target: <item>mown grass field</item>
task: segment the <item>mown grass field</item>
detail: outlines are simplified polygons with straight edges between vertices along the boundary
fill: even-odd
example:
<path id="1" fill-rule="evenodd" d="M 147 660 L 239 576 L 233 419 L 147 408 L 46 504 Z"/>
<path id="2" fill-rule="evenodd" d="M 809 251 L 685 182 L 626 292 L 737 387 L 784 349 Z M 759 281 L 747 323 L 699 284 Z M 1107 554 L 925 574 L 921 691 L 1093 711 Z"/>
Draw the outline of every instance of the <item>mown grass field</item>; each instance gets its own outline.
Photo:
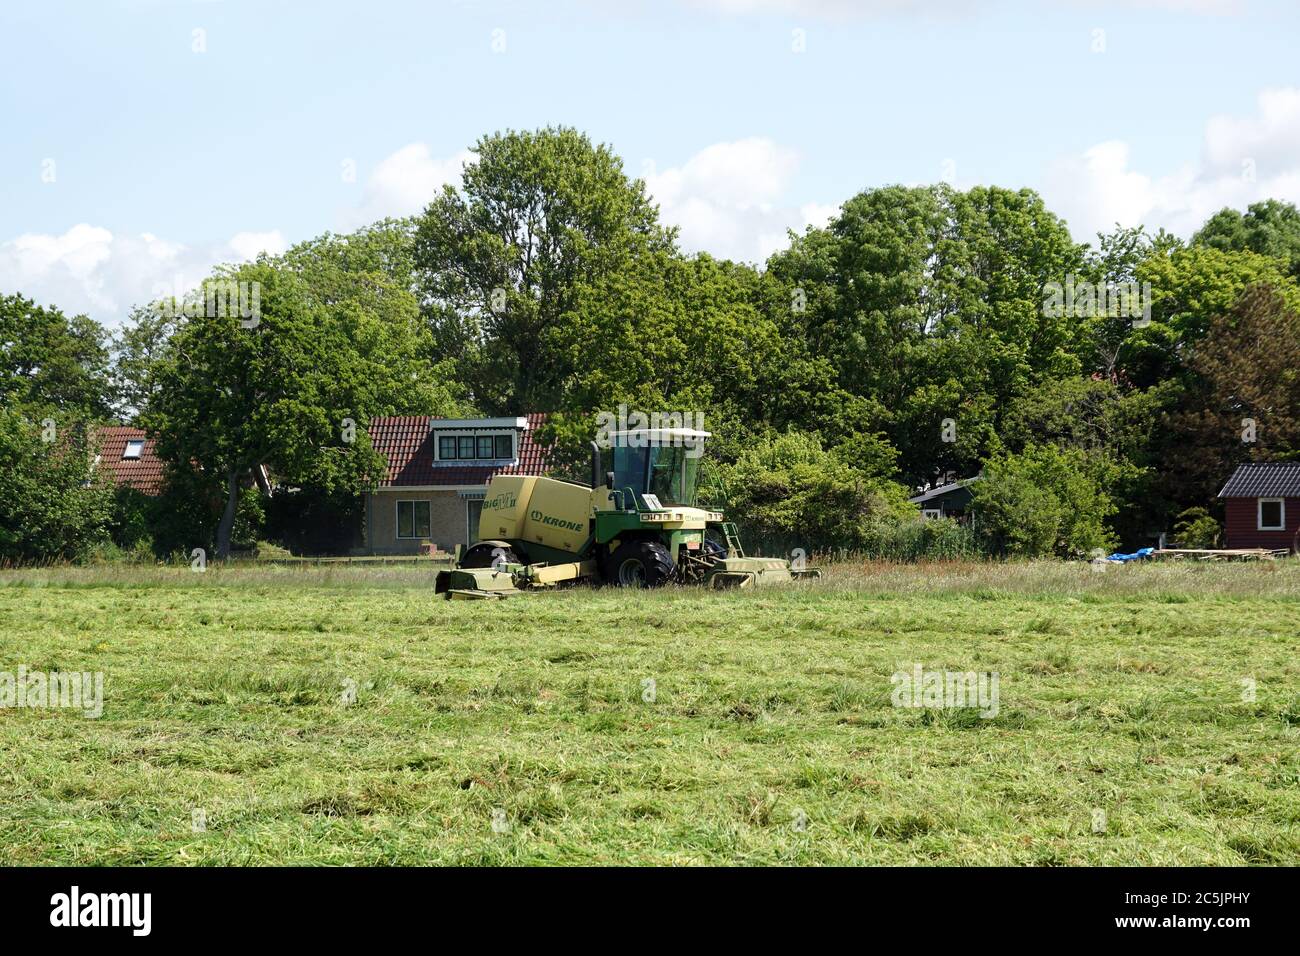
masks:
<path id="1" fill-rule="evenodd" d="M 570 590 L 491 603 L 434 600 L 430 573 L 418 568 L 64 569 L 0 572 L 0 669 L 104 671 L 105 711 L 97 721 L 66 710 L 0 710 L 0 864 L 1294 864 L 1300 861 L 1300 561 L 1267 565 L 1113 567 L 1101 574 L 1084 565 L 836 566 L 820 584 L 753 592 Z M 918 662 L 929 668 L 999 672 L 999 716 L 891 707 L 890 674 Z M 207 830 L 194 832 L 194 809 L 206 813 Z"/>

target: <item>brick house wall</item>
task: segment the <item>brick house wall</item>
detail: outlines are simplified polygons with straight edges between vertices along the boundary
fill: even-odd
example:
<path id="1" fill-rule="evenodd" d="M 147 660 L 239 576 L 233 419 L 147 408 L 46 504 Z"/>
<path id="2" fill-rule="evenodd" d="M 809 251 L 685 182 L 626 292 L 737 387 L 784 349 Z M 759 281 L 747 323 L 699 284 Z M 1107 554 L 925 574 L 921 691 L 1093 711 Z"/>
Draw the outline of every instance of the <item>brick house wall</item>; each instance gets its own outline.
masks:
<path id="1" fill-rule="evenodd" d="M 1300 497 L 1285 497 L 1284 518 L 1286 529 L 1281 531 L 1258 531 L 1258 498 L 1250 497 L 1225 497 L 1225 523 L 1224 546 L 1231 549 L 1244 548 L 1295 549 L 1297 534 L 1300 530 Z"/>
<path id="2" fill-rule="evenodd" d="M 412 555 L 420 553 L 423 541 L 430 541 L 442 552 L 452 552 L 457 544 L 465 544 L 474 537 L 468 527 L 469 501 L 453 490 L 416 490 L 397 488 L 384 488 L 366 496 L 366 531 L 365 552 L 376 555 Z M 397 536 L 397 503 L 399 501 L 428 501 L 430 505 L 430 533 L 427 537 L 401 538 Z"/>

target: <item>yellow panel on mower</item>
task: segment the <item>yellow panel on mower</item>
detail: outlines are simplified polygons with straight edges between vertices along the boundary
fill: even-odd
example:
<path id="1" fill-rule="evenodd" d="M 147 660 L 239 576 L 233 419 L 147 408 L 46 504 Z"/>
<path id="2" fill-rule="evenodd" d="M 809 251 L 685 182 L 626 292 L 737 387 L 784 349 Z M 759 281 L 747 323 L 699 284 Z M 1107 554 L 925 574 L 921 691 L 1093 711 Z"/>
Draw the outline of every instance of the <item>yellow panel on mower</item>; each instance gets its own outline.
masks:
<path id="1" fill-rule="evenodd" d="M 574 554 L 580 551 L 590 535 L 590 523 L 593 513 L 593 489 L 572 483 L 550 479 L 539 479 L 534 485 L 524 518 L 523 533 L 519 536 L 523 541 L 540 544 Z"/>
<path id="2" fill-rule="evenodd" d="M 597 506 L 607 507 L 608 491 L 602 488 L 594 489 L 567 481 L 531 476 L 497 476 L 492 479 L 488 497 L 484 500 L 479 529 L 479 540 L 510 540 L 538 544 L 574 555 L 581 551 L 590 534 L 590 521 Z"/>
<path id="3" fill-rule="evenodd" d="M 522 537 L 524 519 L 533 488 L 539 478 L 530 476 L 496 476 L 491 481 L 488 495 L 483 502 L 478 533 L 479 540 L 505 539 L 518 539 Z"/>

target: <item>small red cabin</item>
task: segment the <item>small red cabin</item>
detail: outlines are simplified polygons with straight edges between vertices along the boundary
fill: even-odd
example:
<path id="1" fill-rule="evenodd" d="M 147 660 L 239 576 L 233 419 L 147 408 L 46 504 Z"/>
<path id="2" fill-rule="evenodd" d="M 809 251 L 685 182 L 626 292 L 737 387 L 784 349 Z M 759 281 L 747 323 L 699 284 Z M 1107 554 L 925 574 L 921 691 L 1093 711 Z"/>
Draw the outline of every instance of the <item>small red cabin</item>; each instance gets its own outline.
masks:
<path id="1" fill-rule="evenodd" d="M 1225 547 L 1231 549 L 1247 548 L 1296 549 L 1300 539 L 1300 462 L 1245 463 L 1238 467 L 1218 495 L 1225 500 Z"/>

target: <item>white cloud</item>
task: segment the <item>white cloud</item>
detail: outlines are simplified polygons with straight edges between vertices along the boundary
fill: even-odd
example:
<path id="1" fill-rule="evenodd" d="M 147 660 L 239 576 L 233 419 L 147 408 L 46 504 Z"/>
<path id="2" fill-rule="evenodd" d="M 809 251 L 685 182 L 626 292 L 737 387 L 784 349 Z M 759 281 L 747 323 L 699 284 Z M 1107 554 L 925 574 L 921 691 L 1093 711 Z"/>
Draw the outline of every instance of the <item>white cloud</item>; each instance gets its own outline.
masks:
<path id="1" fill-rule="evenodd" d="M 1226 206 L 1242 209 L 1251 203 L 1271 197 L 1300 204 L 1300 88 L 1266 89 L 1259 94 L 1256 113 L 1246 117 L 1214 116 L 1206 123 L 1202 156 L 1197 160 L 1159 176 L 1131 168 L 1131 147 L 1121 140 L 1096 144 L 1081 155 L 1062 157 L 1049 168 L 1042 191 L 1050 208 L 1064 216 L 1077 240 L 1094 240 L 1096 232 L 1109 230 L 1117 223 L 1127 226 L 1142 224 L 1151 230 L 1161 227 L 1187 238 L 1213 213 Z"/>
<path id="2" fill-rule="evenodd" d="M 273 256 L 283 253 L 288 247 L 284 237 L 277 229 L 269 232 L 241 232 L 232 237 L 228 244 L 240 259 L 249 260 L 256 258 L 260 253 L 265 252 Z"/>
<path id="3" fill-rule="evenodd" d="M 134 305 L 143 304 L 162 295 L 181 295 L 197 286 L 218 263 L 249 261 L 262 252 L 279 255 L 290 245 L 281 231 L 240 231 L 225 241 L 187 244 L 161 239 L 150 233 L 131 234 L 115 233 L 105 227 L 81 222 L 60 235 L 31 233 L 0 241 L 0 292 L 19 292 L 44 304 L 55 305 L 68 314 L 85 313 L 109 326 L 119 325 Z M 342 228 L 357 228 L 387 216 L 403 216 L 419 212 L 446 183 L 458 182 L 464 165 L 475 157 L 468 150 L 446 159 L 434 158 L 426 144 L 413 143 L 389 155 L 375 167 L 365 182 L 360 203 L 340 214 Z"/>
<path id="4" fill-rule="evenodd" d="M 180 295 L 198 286 L 216 264 L 249 260 L 263 250 L 275 254 L 286 249 L 287 243 L 279 231 L 238 233 L 228 241 L 191 245 L 163 240 L 150 233 L 116 234 L 104 227 L 81 222 L 60 235 L 28 233 L 0 243 L 0 292 L 21 294 L 43 305 L 56 306 L 68 315 L 84 313 L 110 327 L 120 324 L 132 307 L 166 295 Z"/>
<path id="5" fill-rule="evenodd" d="M 365 182 L 361 204 L 344 212 L 342 217 L 345 228 L 357 228 L 386 217 L 402 217 L 419 213 L 432 200 L 445 184 L 459 184 L 464 166 L 476 158 L 468 149 L 448 158 L 435 158 L 426 143 L 412 143 L 389 155 L 376 166 Z"/>
<path id="6" fill-rule="evenodd" d="M 1160 173 L 1141 169 L 1128 142 L 1103 141 L 1076 155 L 1060 157 L 1045 173 L 1042 191 L 1049 207 L 1066 218 L 1077 240 L 1090 241 L 1116 224 L 1162 227 L 1186 238 L 1224 205 L 1240 209 L 1266 197 L 1300 203 L 1300 88 L 1262 90 L 1255 111 L 1243 116 L 1219 115 L 1206 121 L 1201 156 L 1180 167 Z M 194 288 L 218 263 L 245 261 L 261 252 L 282 253 L 288 243 L 280 231 L 243 231 L 220 243 L 184 244 L 148 233 L 120 234 L 100 225 L 80 222 L 61 234 L 27 233 L 0 242 L 0 292 L 18 292 L 71 314 L 84 312 L 108 325 L 117 325 L 134 305 Z M 800 154 L 765 137 L 710 144 L 678 166 L 659 171 L 649 165 L 642 174 L 665 222 L 679 227 L 683 248 L 759 264 L 788 242 L 787 230 L 826 224 L 838 208 L 790 195 Z M 469 152 L 436 160 L 424 144 L 410 144 L 381 161 L 365 184 L 362 203 L 350 210 L 351 226 L 362 225 L 380 217 L 418 212 L 446 182 L 456 182 Z"/>
<path id="7" fill-rule="evenodd" d="M 679 227 L 681 243 L 687 251 L 706 251 L 720 257 L 759 262 L 788 243 L 786 230 L 824 221 L 827 208 L 810 202 L 798 207 L 785 198 L 800 159 L 797 153 L 768 139 L 753 137 L 742 140 L 712 144 L 691 157 L 682 165 L 659 172 L 649 165 L 644 174 L 648 191 L 659 205 L 663 222 Z"/>
<path id="8" fill-rule="evenodd" d="M 1300 167 L 1300 89 L 1294 88 L 1265 89 L 1258 95 L 1258 111 L 1256 115 L 1240 118 L 1229 116 L 1214 116 L 1207 124 L 1205 139 L 1206 164 L 1215 170 L 1240 173 L 1243 159 L 1252 159 L 1259 168 Z"/>
<path id="9" fill-rule="evenodd" d="M 825 227 L 840 211 L 840 205 L 807 203 L 800 207 L 800 212 L 803 218 L 803 226 Z"/>

